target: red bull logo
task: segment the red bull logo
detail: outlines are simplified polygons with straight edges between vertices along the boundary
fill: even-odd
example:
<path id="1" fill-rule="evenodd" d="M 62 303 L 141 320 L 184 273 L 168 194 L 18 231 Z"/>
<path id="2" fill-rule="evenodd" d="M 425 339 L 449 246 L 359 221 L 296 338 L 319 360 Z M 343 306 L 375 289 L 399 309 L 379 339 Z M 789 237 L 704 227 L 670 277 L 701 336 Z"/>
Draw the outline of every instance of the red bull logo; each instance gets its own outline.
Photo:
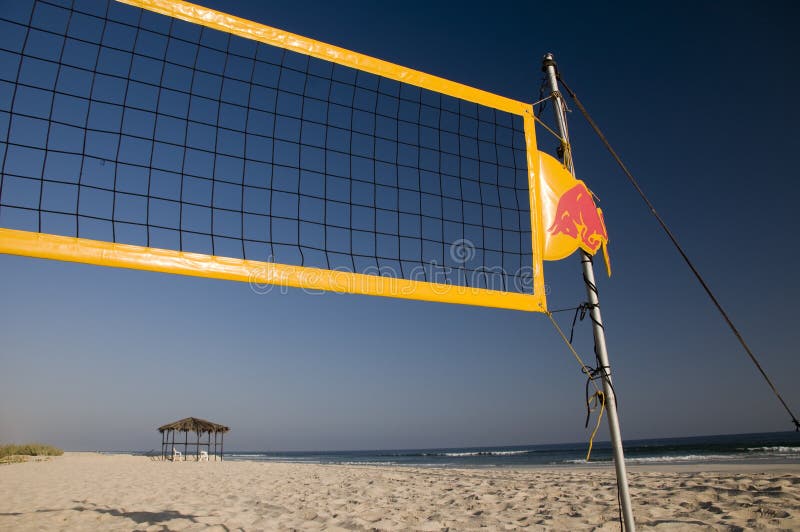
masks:
<path id="1" fill-rule="evenodd" d="M 610 276 L 610 264 L 607 248 L 609 238 L 602 211 L 595 204 L 592 193 L 584 183 L 573 176 L 560 161 L 542 152 L 538 152 L 539 158 L 539 180 L 543 225 L 547 228 L 544 234 L 543 256 L 544 260 L 560 260 L 570 255 L 579 248 L 593 255 L 602 247 L 607 269 Z"/>
<path id="2" fill-rule="evenodd" d="M 602 247 L 607 268 L 610 275 L 610 263 L 607 251 L 608 235 L 601 209 L 597 208 L 590 191 L 583 182 L 579 181 L 575 185 L 562 194 L 558 200 L 554 220 L 548 230 L 551 235 L 563 234 L 578 241 L 580 247 L 589 253 L 594 254 Z"/>
<path id="3" fill-rule="evenodd" d="M 557 205 L 555 218 L 548 230 L 552 235 L 563 234 L 579 240 L 584 248 L 589 252 L 593 254 L 609 240 L 601 210 L 597 208 L 587 187 L 581 181 L 568 190 L 560 197 Z"/>

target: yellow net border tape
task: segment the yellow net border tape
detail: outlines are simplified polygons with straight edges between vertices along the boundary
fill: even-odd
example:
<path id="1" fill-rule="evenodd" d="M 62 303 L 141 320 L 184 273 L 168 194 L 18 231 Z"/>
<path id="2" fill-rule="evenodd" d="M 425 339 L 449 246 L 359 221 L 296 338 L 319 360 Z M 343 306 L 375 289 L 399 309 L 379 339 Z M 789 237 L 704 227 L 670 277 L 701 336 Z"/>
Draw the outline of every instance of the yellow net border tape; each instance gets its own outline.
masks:
<path id="1" fill-rule="evenodd" d="M 518 115 L 523 115 L 530 105 L 498 95 L 352 51 L 214 10 L 187 2 L 175 0 L 116 0 L 123 3 L 242 37 L 300 53 L 405 83 Z"/>
<path id="2" fill-rule="evenodd" d="M 255 288 L 271 285 L 346 293 L 471 305 L 526 311 L 539 311 L 540 296 L 404 279 L 300 266 L 287 265 L 146 247 L 0 228 L 0 252 L 10 254 L 121 268 L 125 268 L 251 283 Z"/>

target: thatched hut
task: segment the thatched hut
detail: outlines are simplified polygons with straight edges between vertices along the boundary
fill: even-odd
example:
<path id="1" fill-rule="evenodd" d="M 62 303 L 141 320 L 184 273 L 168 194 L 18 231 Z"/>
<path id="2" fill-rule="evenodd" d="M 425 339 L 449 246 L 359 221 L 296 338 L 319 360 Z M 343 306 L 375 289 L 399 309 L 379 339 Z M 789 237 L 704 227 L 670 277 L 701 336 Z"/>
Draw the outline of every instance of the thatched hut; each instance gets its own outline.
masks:
<path id="1" fill-rule="evenodd" d="M 205 450 L 209 456 L 213 456 L 215 461 L 223 459 L 224 435 L 231 428 L 198 418 L 190 417 L 161 426 L 158 430 L 162 436 L 162 459 L 175 458 L 176 454 L 176 443 L 175 432 L 184 432 L 182 456 L 186 459 L 188 455 L 189 446 L 194 446 L 196 458 L 199 462 L 201 455 L 201 447 L 205 447 Z M 190 442 L 188 436 L 190 432 L 194 432 L 197 436 L 195 441 Z M 207 441 L 201 441 L 202 434 L 207 434 Z M 211 445 L 211 437 L 213 433 L 213 451 Z M 181 445 L 179 437 L 177 445 Z M 220 439 L 218 444 L 218 434 Z"/>

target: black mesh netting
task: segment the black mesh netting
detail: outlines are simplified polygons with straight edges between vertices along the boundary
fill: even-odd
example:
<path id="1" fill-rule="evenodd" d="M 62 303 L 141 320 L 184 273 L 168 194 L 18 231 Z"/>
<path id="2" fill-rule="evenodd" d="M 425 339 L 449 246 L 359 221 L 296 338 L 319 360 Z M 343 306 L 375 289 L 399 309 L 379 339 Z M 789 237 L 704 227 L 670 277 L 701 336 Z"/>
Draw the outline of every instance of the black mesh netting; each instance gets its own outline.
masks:
<path id="1" fill-rule="evenodd" d="M 15 0 L 0 11 L 0 223 L 2 227 L 231 257 L 531 293 L 531 236 L 525 144 L 521 117 L 278 48 L 117 3 L 94 0 L 58 1 Z"/>

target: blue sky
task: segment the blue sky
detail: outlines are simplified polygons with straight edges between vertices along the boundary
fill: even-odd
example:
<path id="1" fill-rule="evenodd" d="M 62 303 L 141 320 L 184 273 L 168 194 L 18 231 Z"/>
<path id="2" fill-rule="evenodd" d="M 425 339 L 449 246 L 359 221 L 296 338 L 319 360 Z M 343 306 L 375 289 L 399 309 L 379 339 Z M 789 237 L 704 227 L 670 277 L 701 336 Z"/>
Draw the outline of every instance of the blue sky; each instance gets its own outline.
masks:
<path id="1" fill-rule="evenodd" d="M 353 449 L 542 443 L 584 440 L 583 378 L 544 315 L 346 295 L 310 295 L 292 290 L 255 294 L 248 285 L 0 256 L 4 296 L 0 305 L 0 440 L 43 440 L 72 449 L 150 449 L 159 442 L 155 426 L 190 414 L 231 425 L 230 446 L 241 449 Z M 791 305 L 800 294 L 794 279 L 797 186 L 793 158 L 798 146 L 798 110 L 790 104 L 800 85 L 796 66 L 797 40 L 791 37 L 799 9 L 791 4 L 702 3 L 689 9 L 671 4 L 572 4 L 568 12 L 555 12 L 552 4 L 447 4 L 307 3 L 208 2 L 214 8 L 525 101 L 538 98 L 541 55 L 553 51 L 565 78 L 584 101 L 708 279 L 789 402 L 797 409 L 800 400 L 792 379 L 799 369 Z M 611 239 L 612 278 L 599 280 L 624 437 L 633 438 L 791 429 L 786 416 L 633 191 L 575 111 L 569 116 L 577 171 L 601 199 Z M 551 308 L 573 306 L 583 300 L 577 258 L 545 265 Z M 590 327 L 582 323 L 577 346 L 591 359 Z M 539 148 L 552 153 L 555 143 L 541 134 Z"/>

